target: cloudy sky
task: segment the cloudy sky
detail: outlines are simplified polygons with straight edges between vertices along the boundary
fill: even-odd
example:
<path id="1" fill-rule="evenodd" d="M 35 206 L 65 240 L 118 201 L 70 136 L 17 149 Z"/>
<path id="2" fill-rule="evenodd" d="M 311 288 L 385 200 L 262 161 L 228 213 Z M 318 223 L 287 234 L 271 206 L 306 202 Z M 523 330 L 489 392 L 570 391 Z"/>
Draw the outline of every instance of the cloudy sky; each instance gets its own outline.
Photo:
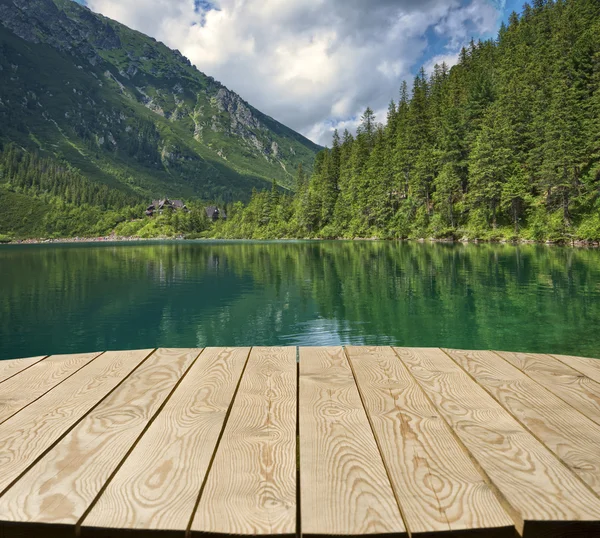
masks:
<path id="1" fill-rule="evenodd" d="M 92 9 L 178 49 L 200 69 L 238 93 L 255 107 L 323 145 L 329 145 L 333 128 L 353 130 L 365 106 L 371 106 L 383 121 L 389 100 L 397 97 L 402 79 L 410 80 L 422 64 L 427 70 L 444 61 L 452 65 L 461 46 L 472 38 L 494 36 L 500 24 L 515 9 L 518 13 L 524 0 L 79 0 Z"/>

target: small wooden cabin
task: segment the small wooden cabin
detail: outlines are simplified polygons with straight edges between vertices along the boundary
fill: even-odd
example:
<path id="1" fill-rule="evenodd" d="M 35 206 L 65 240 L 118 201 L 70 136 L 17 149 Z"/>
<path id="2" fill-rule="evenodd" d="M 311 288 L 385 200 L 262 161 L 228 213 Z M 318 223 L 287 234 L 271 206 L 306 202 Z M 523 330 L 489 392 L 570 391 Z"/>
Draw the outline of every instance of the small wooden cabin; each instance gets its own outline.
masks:
<path id="1" fill-rule="evenodd" d="M 187 212 L 189 211 L 187 207 L 182 200 L 170 200 L 167 198 L 160 200 L 154 200 L 151 205 L 149 205 L 146 211 L 146 215 L 150 217 L 153 216 L 154 212 L 158 211 L 159 214 L 162 214 L 164 210 L 176 211 L 180 210 L 181 211 Z"/>

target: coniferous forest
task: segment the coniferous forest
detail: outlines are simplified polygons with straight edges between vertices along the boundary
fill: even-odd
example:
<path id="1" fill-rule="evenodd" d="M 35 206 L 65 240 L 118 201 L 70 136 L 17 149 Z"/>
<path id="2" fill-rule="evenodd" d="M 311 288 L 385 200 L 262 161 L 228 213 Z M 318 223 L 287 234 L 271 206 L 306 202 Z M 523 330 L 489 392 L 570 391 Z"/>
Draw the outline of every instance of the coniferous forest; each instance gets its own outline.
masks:
<path id="1" fill-rule="evenodd" d="M 384 127 L 369 107 L 363 114 L 356 135 L 335 132 L 331 147 L 319 153 L 310 178 L 299 167 L 295 195 L 285 194 L 274 184 L 271 192 L 255 192 L 247 207 L 239 203 L 229 210 L 230 220 L 215 227 L 215 236 L 260 238 L 303 237 L 460 238 L 498 240 L 596 241 L 600 239 L 600 3 L 596 0 L 535 0 L 501 27 L 496 40 L 473 42 L 462 50 L 456 66 L 437 65 L 430 75 L 422 69 L 411 84 L 403 83 L 397 99 L 390 102 Z"/>

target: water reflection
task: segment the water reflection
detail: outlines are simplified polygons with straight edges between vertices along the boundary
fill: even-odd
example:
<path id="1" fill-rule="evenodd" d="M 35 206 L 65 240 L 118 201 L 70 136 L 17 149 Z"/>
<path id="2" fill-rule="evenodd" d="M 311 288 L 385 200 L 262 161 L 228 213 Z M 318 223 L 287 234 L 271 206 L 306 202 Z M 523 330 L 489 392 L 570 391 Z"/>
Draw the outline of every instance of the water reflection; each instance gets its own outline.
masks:
<path id="1" fill-rule="evenodd" d="M 534 351 L 600 356 L 600 251 L 538 246 L 460 245 L 379 242 L 217 243 L 182 242 L 154 244 L 35 246 L 0 247 L 0 358 L 109 349 L 127 349 L 164 346 L 180 347 L 214 345 L 275 345 L 384 344 Z"/>

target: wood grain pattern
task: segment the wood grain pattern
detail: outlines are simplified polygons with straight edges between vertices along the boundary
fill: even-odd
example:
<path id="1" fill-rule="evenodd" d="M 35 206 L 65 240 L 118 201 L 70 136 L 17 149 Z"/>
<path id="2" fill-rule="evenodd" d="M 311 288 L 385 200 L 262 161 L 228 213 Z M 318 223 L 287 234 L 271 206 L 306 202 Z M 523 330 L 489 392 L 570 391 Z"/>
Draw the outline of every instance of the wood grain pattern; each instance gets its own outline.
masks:
<path id="1" fill-rule="evenodd" d="M 230 404 L 251 348 L 206 348 L 187 374 L 164 408 L 111 481 L 81 525 L 82 536 L 107 529 L 144 529 L 186 532 Z"/>
<path id="2" fill-rule="evenodd" d="M 99 353 L 91 353 L 75 355 L 57 355 L 49 357 L 43 361 L 39 361 L 19 374 L 5 381 L 0 388 L 0 424 L 53 388 L 99 355 Z"/>
<path id="3" fill-rule="evenodd" d="M 284 348 L 253 348 L 203 490 L 191 527 L 192 533 L 212 533 L 242 535 L 273 535 L 296 536 L 296 348 Z"/>
<path id="4" fill-rule="evenodd" d="M 199 354 L 201 350 L 166 350 L 160 349 L 153 354 L 114 391 L 81 421 L 13 486 L 0 499 L 0 522 L 20 522 L 24 524 L 46 524 L 75 525 L 83 515 L 154 415 L 174 388 L 176 384 Z"/>
<path id="5" fill-rule="evenodd" d="M 568 532 L 585 536 L 600 532 L 600 500 L 564 465 L 543 445 L 528 432 L 482 388 L 442 351 L 438 349 L 417 349 L 395 348 L 398 355 L 470 452 L 479 465 L 502 495 L 519 531 L 527 536 L 550 536 L 560 524 L 568 525 Z"/>
<path id="6" fill-rule="evenodd" d="M 30 367 L 40 361 L 46 358 L 46 356 L 38 356 L 38 357 L 10 360 L 0 360 L 0 384 L 7 380 Z"/>
<path id="7" fill-rule="evenodd" d="M 332 535 L 340 536 L 374 535 L 406 535 L 406 529 L 350 368 L 342 347 L 332 348 L 300 348 L 299 365 L 299 414 L 301 517 L 302 535 L 307 536 Z"/>
<path id="8" fill-rule="evenodd" d="M 544 385 L 554 394 L 577 409 L 583 414 L 600 425 L 600 384 L 554 358 L 548 355 L 505 352 L 497 352 L 501 357 L 536 381 Z"/>
<path id="9" fill-rule="evenodd" d="M 54 390 L 50 391 L 23 410 L 4 422 L 0 427 L 0 496 L 6 488 L 28 468 L 65 433 L 84 416 L 128 375 L 150 354 L 153 350 L 106 352 L 67 379 Z"/>
<path id="10" fill-rule="evenodd" d="M 593 380 L 600 383 L 600 359 L 593 359 L 561 355 L 551 355 L 556 359 L 576 370 Z"/>
<path id="11" fill-rule="evenodd" d="M 444 350 L 455 361 L 507 410 L 524 425 L 574 472 L 598 494 L 600 494 L 600 427 L 512 365 L 501 359 L 494 352 L 474 351 Z"/>
<path id="12" fill-rule="evenodd" d="M 98 355 L 25 359 L 5 368 L 0 361 L 0 538 L 48 537 L 121 538 L 137 535 L 164 538 L 212 535 L 265 536 L 321 538 L 366 535 L 465 538 L 507 536 L 515 527 L 526 537 L 600 536 L 600 427 L 592 418 L 600 361 L 575 357 L 515 354 L 503 358 L 495 352 L 464 352 L 452 350 L 350 347 L 301 349 L 303 371 L 298 379 L 295 348 L 208 348 L 196 359 L 200 350 L 109 352 Z M 297 447 L 302 480 L 297 483 Z"/>
<path id="13" fill-rule="evenodd" d="M 446 532 L 468 536 L 470 531 L 485 529 L 488 536 L 514 536 L 514 524 L 501 505 L 443 419 L 391 348 L 347 347 L 346 351 L 355 374 L 356 380 L 388 470 L 392 484 L 406 520 L 407 526 L 412 534 Z"/>

